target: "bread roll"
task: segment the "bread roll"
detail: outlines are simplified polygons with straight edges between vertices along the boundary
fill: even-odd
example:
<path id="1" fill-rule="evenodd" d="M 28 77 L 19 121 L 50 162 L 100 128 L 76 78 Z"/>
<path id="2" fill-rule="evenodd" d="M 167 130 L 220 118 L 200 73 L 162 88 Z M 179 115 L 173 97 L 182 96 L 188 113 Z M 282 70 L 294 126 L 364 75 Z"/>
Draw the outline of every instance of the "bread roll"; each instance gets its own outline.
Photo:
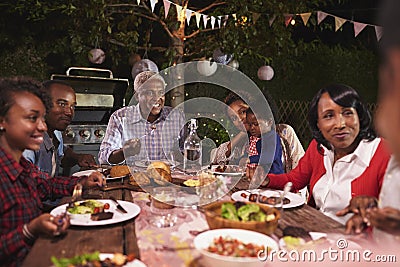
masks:
<path id="1" fill-rule="evenodd" d="M 117 166 L 113 166 L 110 171 L 110 175 L 112 178 L 116 177 L 120 177 L 125 176 L 131 173 L 128 166 L 124 165 L 119 165 Z"/>
<path id="2" fill-rule="evenodd" d="M 133 173 L 135 174 L 131 175 L 129 180 L 129 184 L 136 186 L 141 186 L 150 184 L 150 178 L 146 175 L 148 174 L 141 172 L 137 172 L 139 173 Z"/>
<path id="3" fill-rule="evenodd" d="M 171 170 L 169 165 L 165 163 L 160 161 L 155 161 L 157 162 L 152 162 L 147 168 L 147 172 L 150 177 L 153 178 L 154 182 L 160 185 L 165 185 L 171 182 L 172 182 Z"/>
<path id="4" fill-rule="evenodd" d="M 156 161 L 152 162 L 149 166 L 148 164 L 147 170 L 154 169 L 162 169 L 166 171 L 167 173 L 171 174 L 171 170 L 169 165 L 164 162 L 160 161 Z"/>

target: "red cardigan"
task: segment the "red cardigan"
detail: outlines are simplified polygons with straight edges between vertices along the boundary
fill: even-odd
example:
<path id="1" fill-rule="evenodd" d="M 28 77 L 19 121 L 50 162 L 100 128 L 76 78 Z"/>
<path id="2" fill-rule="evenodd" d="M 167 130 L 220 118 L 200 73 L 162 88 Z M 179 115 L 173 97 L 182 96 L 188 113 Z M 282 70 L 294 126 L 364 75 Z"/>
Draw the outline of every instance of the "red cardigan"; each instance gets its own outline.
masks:
<path id="1" fill-rule="evenodd" d="M 281 174 L 268 174 L 270 181 L 268 185 L 269 188 L 282 189 L 289 180 L 293 183 L 293 190 L 299 190 L 309 185 L 309 190 L 310 194 L 308 204 L 315 206 L 315 203 L 312 197 L 313 189 L 316 183 L 326 172 L 324 164 L 323 155 L 317 151 L 317 140 L 312 140 L 305 154 L 301 159 L 296 168 L 289 173 Z M 351 193 L 352 197 L 362 195 L 378 197 L 379 195 L 387 165 L 390 158 L 390 153 L 385 143 L 382 138 L 371 160 L 369 165 L 360 176 L 354 179 L 351 183 Z"/>

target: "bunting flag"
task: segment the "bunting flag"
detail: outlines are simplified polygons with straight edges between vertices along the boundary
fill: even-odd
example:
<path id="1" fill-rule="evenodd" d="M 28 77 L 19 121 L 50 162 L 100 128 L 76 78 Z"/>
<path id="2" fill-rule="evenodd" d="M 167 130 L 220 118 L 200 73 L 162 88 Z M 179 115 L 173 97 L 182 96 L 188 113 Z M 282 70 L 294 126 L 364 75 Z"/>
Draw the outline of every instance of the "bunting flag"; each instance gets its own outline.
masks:
<path id="1" fill-rule="evenodd" d="M 291 21 L 293 17 L 293 14 L 284 14 L 284 16 L 285 26 L 287 27 Z"/>
<path id="2" fill-rule="evenodd" d="M 253 12 L 252 15 L 253 13 L 253 19 L 254 25 L 260 17 L 261 15 L 262 14 Z"/>
<path id="3" fill-rule="evenodd" d="M 194 12 L 196 19 L 196 24 L 197 28 L 200 28 L 200 22 L 202 16 L 203 18 L 204 28 L 207 28 L 208 19 L 210 18 L 210 22 L 212 29 L 218 27 L 218 28 L 225 27 L 228 21 L 230 15 L 233 17 L 234 21 L 237 21 L 237 15 L 235 14 L 228 15 L 210 16 L 189 9 L 185 9 L 185 12 L 183 12 L 183 7 L 168 0 L 163 0 L 164 8 L 164 15 L 166 19 L 168 16 L 171 4 L 175 5 L 177 13 L 177 17 L 178 21 L 183 22 L 185 21 L 185 15 L 187 24 L 189 25 L 192 16 Z M 379 41 L 382 37 L 383 32 L 383 28 L 379 26 L 375 25 L 362 23 L 347 19 L 341 18 L 331 14 L 321 11 L 316 11 L 317 15 L 317 23 L 318 25 L 325 20 L 327 16 L 333 17 L 335 21 L 335 31 L 337 31 L 342 27 L 344 23 L 348 22 L 353 23 L 354 33 L 355 38 L 368 26 L 374 27 L 377 40 Z M 299 15 L 301 18 L 305 26 L 306 26 L 313 12 L 305 12 L 307 13 L 287 14 L 283 14 L 286 27 L 288 27 L 291 21 L 295 16 Z M 252 19 L 254 25 L 256 23 L 262 14 L 255 12 L 251 12 Z M 270 28 L 278 15 L 274 14 L 269 16 L 268 21 Z M 150 2 L 152 12 L 154 12 L 155 6 L 160 0 L 149 0 Z M 137 4 L 140 6 L 141 0 L 137 0 Z M 215 24 L 217 19 L 217 27 Z"/>
<path id="4" fill-rule="evenodd" d="M 178 5 L 174 5 L 176 6 L 177 16 L 177 20 L 181 22 L 181 16 L 182 6 Z"/>
<path id="5" fill-rule="evenodd" d="M 346 21 L 347 23 L 347 20 L 339 17 L 335 17 L 335 32 L 339 30 Z"/>
<path id="6" fill-rule="evenodd" d="M 214 29 L 215 23 L 216 18 L 213 16 L 211 16 L 211 25 L 212 29 Z"/>
<path id="7" fill-rule="evenodd" d="M 317 11 L 317 17 L 318 25 L 326 18 L 328 14 L 324 12 L 321 11 Z"/>
<path id="8" fill-rule="evenodd" d="M 375 28 L 376 36 L 378 41 L 380 41 L 381 38 L 383 33 L 383 27 L 377 26 L 373 27 Z"/>
<path id="9" fill-rule="evenodd" d="M 356 38 L 360 32 L 368 25 L 366 24 L 357 22 L 353 22 L 354 26 L 354 30 L 355 36 Z"/>
<path id="10" fill-rule="evenodd" d="M 155 4 L 159 1 L 157 0 L 150 0 L 150 3 L 152 12 L 154 12 Z"/>
<path id="11" fill-rule="evenodd" d="M 186 9 L 186 17 L 187 23 L 189 26 L 190 21 L 193 11 L 189 9 Z"/>
<path id="12" fill-rule="evenodd" d="M 202 14 L 203 20 L 204 28 L 207 28 L 207 24 L 208 16 L 203 14 L 203 16 Z"/>
<path id="13" fill-rule="evenodd" d="M 270 18 L 269 19 L 269 26 L 271 27 L 276 18 L 276 15 L 274 15 Z"/>
<path id="14" fill-rule="evenodd" d="M 310 17 L 312 13 L 310 12 L 306 13 L 304 13 L 300 14 L 301 17 L 304 24 L 304 26 L 306 26 Z"/>
<path id="15" fill-rule="evenodd" d="M 165 18 L 167 18 L 169 11 L 171 2 L 170 2 L 167 0 L 162 1 L 164 2 L 164 8 L 165 14 Z"/>
<path id="16" fill-rule="evenodd" d="M 197 12 L 195 12 L 196 21 L 197 27 L 198 28 L 200 28 L 200 22 L 201 14 Z"/>
<path id="17" fill-rule="evenodd" d="M 224 18 L 223 27 L 225 27 L 229 18 L 229 15 L 225 15 Z"/>

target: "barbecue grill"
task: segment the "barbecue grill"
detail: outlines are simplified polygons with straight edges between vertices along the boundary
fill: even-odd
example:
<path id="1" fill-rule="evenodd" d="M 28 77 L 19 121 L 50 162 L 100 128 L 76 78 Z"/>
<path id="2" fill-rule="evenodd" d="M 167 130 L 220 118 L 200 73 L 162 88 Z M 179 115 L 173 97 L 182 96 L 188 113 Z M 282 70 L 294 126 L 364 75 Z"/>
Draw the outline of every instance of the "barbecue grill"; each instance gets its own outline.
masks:
<path id="1" fill-rule="evenodd" d="M 75 90 L 77 99 L 77 105 L 75 109 L 75 115 L 71 123 L 63 133 L 64 144 L 70 146 L 76 153 L 85 153 L 94 155 L 96 160 L 100 146 L 105 134 L 108 121 L 112 113 L 125 105 L 125 94 L 129 85 L 129 79 L 114 78 L 111 70 L 105 69 L 77 67 L 70 67 L 65 74 L 55 74 L 51 75 L 51 80 L 61 80 L 66 82 Z M 68 175 L 80 168 L 75 167 L 69 170 L 64 169 L 62 174 Z"/>

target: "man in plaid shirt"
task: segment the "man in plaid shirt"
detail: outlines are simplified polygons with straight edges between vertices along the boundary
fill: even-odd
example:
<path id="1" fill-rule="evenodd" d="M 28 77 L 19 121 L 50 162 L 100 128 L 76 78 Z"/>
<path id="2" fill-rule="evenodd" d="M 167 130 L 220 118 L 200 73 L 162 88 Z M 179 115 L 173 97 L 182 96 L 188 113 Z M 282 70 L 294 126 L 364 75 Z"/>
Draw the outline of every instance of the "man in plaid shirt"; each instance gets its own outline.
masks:
<path id="1" fill-rule="evenodd" d="M 165 159 L 168 154 L 177 142 L 185 123 L 185 117 L 181 110 L 165 106 L 165 83 L 163 78 L 157 73 L 150 71 L 145 71 L 138 74 L 135 79 L 134 84 L 135 96 L 139 104 L 124 107 L 114 112 L 110 118 L 104 138 L 99 151 L 99 162 L 104 164 L 119 164 L 125 161 L 126 152 L 138 159 L 158 160 Z"/>

